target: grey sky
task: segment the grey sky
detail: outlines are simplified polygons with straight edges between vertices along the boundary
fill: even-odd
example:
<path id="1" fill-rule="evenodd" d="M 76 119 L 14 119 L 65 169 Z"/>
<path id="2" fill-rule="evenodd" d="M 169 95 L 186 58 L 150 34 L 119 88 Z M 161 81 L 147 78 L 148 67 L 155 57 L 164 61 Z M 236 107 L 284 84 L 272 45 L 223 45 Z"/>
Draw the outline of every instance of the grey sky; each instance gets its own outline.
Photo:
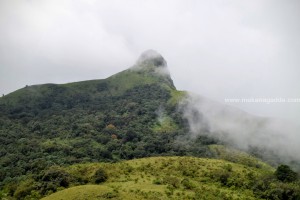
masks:
<path id="1" fill-rule="evenodd" d="M 263 97 L 300 98 L 300 55 L 300 28 L 299 17 L 300 1 L 296 0 L 222 0 L 205 1 L 201 0 L 152 0 L 102 1 L 86 0 L 0 0 L 0 93 L 7 94 L 26 85 L 46 83 L 62 83 L 92 79 L 101 79 L 127 68 L 133 65 L 139 55 L 145 50 L 154 49 L 162 54 L 167 61 L 174 82 L 178 89 L 191 91 L 223 103 L 225 98 L 258 98 Z M 231 104 L 252 113 L 259 115 L 286 118 L 297 120 L 300 116 L 300 103 L 252 104 Z"/>

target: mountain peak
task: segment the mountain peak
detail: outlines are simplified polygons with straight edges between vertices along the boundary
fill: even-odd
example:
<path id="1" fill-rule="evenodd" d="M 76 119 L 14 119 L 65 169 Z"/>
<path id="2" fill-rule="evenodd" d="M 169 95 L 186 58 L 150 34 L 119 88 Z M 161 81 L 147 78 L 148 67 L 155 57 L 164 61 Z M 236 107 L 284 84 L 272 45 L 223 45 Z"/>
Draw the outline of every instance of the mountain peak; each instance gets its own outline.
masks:
<path id="1" fill-rule="evenodd" d="M 166 83 L 173 88 L 175 88 L 175 87 L 171 78 L 170 73 L 168 69 L 166 60 L 165 60 L 161 54 L 154 50 L 147 50 L 141 54 L 136 63 L 132 68 L 131 66 L 131 70 L 135 70 L 144 73 L 148 75 L 157 77 L 162 81 Z"/>
<path id="2" fill-rule="evenodd" d="M 162 57 L 163 56 L 156 51 L 151 49 L 142 53 L 139 58 L 137 62 L 138 65 L 142 64 L 146 64 L 149 65 L 149 64 L 153 65 L 157 67 L 166 67 L 167 65 L 166 60 Z"/>

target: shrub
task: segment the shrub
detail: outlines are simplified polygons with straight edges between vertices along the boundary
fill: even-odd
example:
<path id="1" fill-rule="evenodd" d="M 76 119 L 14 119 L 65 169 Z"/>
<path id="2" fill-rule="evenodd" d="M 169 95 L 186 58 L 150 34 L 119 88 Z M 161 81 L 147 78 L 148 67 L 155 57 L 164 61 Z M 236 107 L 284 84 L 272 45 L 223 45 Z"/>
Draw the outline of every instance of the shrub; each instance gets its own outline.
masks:
<path id="1" fill-rule="evenodd" d="M 101 168 L 100 168 L 95 172 L 94 179 L 96 184 L 98 184 L 106 181 L 108 177 L 108 176 L 105 170 Z"/>
<path id="2" fill-rule="evenodd" d="M 226 170 L 222 169 L 218 170 L 211 176 L 214 178 L 214 179 L 222 184 L 222 186 L 229 186 L 228 183 L 229 179 L 231 175 L 231 173 Z"/>
<path id="3" fill-rule="evenodd" d="M 162 183 L 162 181 L 161 180 L 157 178 L 158 179 L 154 179 L 152 183 L 156 185 L 161 185 Z"/>
<path id="4" fill-rule="evenodd" d="M 226 185 L 227 185 L 229 177 L 230 177 L 230 174 L 227 172 L 223 172 L 225 173 L 220 174 L 219 181 L 220 179 L 221 184 L 225 186 Z"/>
<path id="5" fill-rule="evenodd" d="M 275 175 L 277 179 L 283 182 L 293 182 L 297 180 L 298 178 L 298 174 L 292 170 L 291 170 L 289 166 L 285 165 L 280 165 L 275 172 Z"/>
<path id="6" fill-rule="evenodd" d="M 164 176 L 163 183 L 166 184 L 167 184 L 175 188 L 179 188 L 180 186 L 180 181 L 177 177 L 167 176 L 165 178 Z"/>
<path id="7" fill-rule="evenodd" d="M 14 197 L 17 199 L 22 199 L 26 197 L 28 195 L 30 195 L 31 191 L 35 189 L 35 184 L 34 180 L 30 179 L 29 179 L 22 181 L 14 193 Z"/>
<path id="8" fill-rule="evenodd" d="M 71 180 L 70 174 L 63 170 L 63 169 L 57 167 L 53 167 L 45 171 L 45 173 L 43 175 L 41 180 L 46 183 L 50 183 L 51 182 L 58 186 L 64 187 L 68 187 Z"/>
<path id="9" fill-rule="evenodd" d="M 56 192 L 59 187 L 68 187 L 72 180 L 73 179 L 70 174 L 63 169 L 59 167 L 54 166 L 50 168 L 49 169 L 42 172 L 38 179 L 38 183 L 39 181 L 41 185 L 40 190 L 42 194 L 47 194 L 52 191 L 52 192 Z"/>
<path id="10" fill-rule="evenodd" d="M 118 192 L 116 191 L 111 191 L 113 192 L 109 192 L 102 195 L 101 197 L 105 199 L 114 199 L 118 197 Z"/>
<path id="11" fill-rule="evenodd" d="M 224 169 L 228 171 L 229 172 L 233 171 L 232 170 L 232 165 L 230 164 L 228 164 L 224 166 Z"/>
<path id="12" fill-rule="evenodd" d="M 190 190 L 195 188 L 196 186 L 188 179 L 186 178 L 182 180 L 181 183 L 184 187 L 185 189 L 189 189 Z"/>

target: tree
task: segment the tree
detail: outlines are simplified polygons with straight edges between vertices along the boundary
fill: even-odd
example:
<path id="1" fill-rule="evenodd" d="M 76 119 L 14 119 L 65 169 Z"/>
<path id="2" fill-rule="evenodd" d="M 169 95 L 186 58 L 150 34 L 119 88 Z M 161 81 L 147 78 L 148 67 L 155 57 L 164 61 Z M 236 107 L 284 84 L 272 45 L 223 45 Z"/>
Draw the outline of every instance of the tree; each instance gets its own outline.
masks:
<path id="1" fill-rule="evenodd" d="M 298 174 L 291 169 L 290 168 L 288 165 L 280 165 L 275 172 L 275 175 L 277 179 L 283 182 L 293 182 L 297 180 L 298 178 Z"/>

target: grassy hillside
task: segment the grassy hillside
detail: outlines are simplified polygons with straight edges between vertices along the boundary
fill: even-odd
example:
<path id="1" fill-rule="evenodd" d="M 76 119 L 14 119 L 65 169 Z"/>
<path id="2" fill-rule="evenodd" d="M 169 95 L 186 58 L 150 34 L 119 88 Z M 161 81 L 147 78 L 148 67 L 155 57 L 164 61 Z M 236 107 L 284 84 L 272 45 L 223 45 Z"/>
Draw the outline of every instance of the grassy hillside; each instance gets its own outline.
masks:
<path id="1" fill-rule="evenodd" d="M 247 153 L 233 148 L 228 146 L 220 145 L 210 145 L 209 147 L 212 152 L 216 158 L 232 162 L 237 163 L 241 163 L 244 165 L 252 167 L 262 168 L 267 170 L 272 171 L 273 169 L 272 167 L 261 160 Z"/>
<path id="2" fill-rule="evenodd" d="M 50 103 L 56 103 L 67 104 L 68 101 L 71 101 L 71 98 L 76 98 L 80 100 L 84 96 L 94 99 L 98 97 L 113 96 L 119 96 L 123 94 L 128 90 L 138 86 L 156 84 L 158 84 L 162 87 L 170 91 L 175 90 L 173 83 L 168 83 L 168 77 L 166 78 L 158 75 L 145 73 L 146 72 L 129 69 L 112 76 L 106 79 L 85 81 L 63 84 L 44 84 L 40 85 L 26 86 L 23 88 L 4 96 L 5 97 L 0 97 L 0 105 L 5 106 L 10 106 L 14 107 L 19 106 L 24 106 L 25 103 L 27 106 L 32 108 L 42 101 L 45 101 L 45 97 L 51 97 L 53 98 L 48 100 L 53 100 L 55 101 Z M 67 100 L 63 100 L 62 97 L 67 98 Z"/>
<path id="3" fill-rule="evenodd" d="M 281 193 L 288 188 L 289 192 L 294 192 L 299 191 L 299 186 L 290 185 L 286 183 L 281 183 L 272 178 L 274 170 L 271 168 L 264 168 L 252 167 L 237 163 L 234 163 L 222 160 L 186 157 L 152 157 L 150 158 L 137 159 L 113 164 L 102 163 L 84 164 L 70 166 L 65 169 L 74 180 L 86 181 L 87 185 L 75 186 L 76 183 L 68 189 L 62 190 L 43 198 L 43 200 L 49 200 L 60 199 L 64 200 L 73 199 L 170 199 L 275 199 L 281 195 L 278 190 L 282 190 Z M 98 169 L 104 170 L 107 175 L 108 179 L 99 184 L 90 185 L 95 181 L 95 174 Z M 271 180 L 273 185 L 267 185 Z M 269 188 L 261 189 L 264 185 Z M 273 194 L 274 190 L 278 193 Z"/>

